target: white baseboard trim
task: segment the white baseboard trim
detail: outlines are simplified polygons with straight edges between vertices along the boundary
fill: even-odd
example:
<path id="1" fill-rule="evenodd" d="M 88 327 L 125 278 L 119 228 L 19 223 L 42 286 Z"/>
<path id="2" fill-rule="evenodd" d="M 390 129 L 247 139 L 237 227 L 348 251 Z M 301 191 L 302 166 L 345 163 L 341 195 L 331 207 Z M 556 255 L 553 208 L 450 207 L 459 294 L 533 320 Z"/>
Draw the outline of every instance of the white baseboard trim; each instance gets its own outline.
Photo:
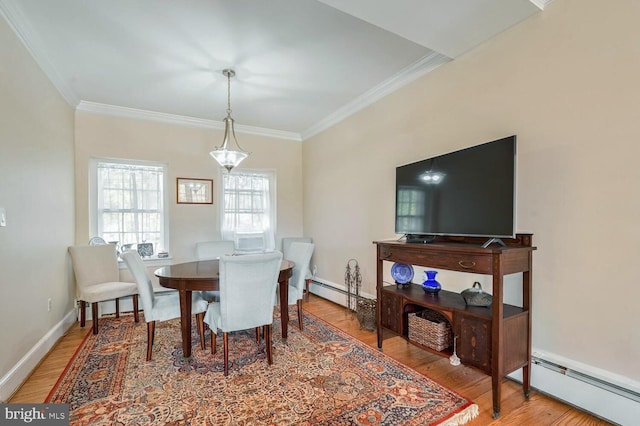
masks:
<path id="1" fill-rule="evenodd" d="M 76 308 L 64 315 L 62 320 L 58 323 L 48 332 L 21 358 L 17 364 L 0 379 L 0 401 L 6 402 L 28 377 L 43 358 L 48 354 L 51 349 L 57 342 L 76 321 Z"/>
<path id="2" fill-rule="evenodd" d="M 342 306 L 347 306 L 347 291 L 344 285 L 337 284 L 329 281 L 317 278 L 314 278 L 310 287 L 310 292 Z M 370 299 L 376 299 L 376 296 L 368 293 L 363 293 L 359 296 Z"/>
<path id="3" fill-rule="evenodd" d="M 344 287 L 330 286 L 336 288 L 329 288 L 327 287 L 329 284 L 316 278 L 312 282 L 310 286 L 310 292 L 318 296 L 331 301 L 342 306 L 346 306 L 346 293 Z"/>
<path id="4" fill-rule="evenodd" d="M 534 361 L 531 370 L 531 384 L 536 390 L 615 424 L 624 425 L 636 425 L 640 416 L 640 403 L 638 399 L 640 384 L 630 379 L 550 353 L 543 353 L 533 348 Z M 344 286 L 320 279 L 315 277 L 309 290 L 314 294 L 338 304 L 346 307 L 347 293 Z M 508 376 L 512 379 L 522 383 L 522 371 L 518 370 Z M 364 293 L 362 297 L 377 298 Z M 607 390 L 608 385 L 615 391 Z M 569 371 L 577 373 L 573 377 Z"/>
<path id="5" fill-rule="evenodd" d="M 640 418 L 640 403 L 628 398 L 601 388 L 534 363 L 531 370 L 531 386 L 538 391 L 601 418 L 618 425 L 637 425 Z M 521 369 L 509 375 L 509 377 L 521 383 L 522 379 Z"/>

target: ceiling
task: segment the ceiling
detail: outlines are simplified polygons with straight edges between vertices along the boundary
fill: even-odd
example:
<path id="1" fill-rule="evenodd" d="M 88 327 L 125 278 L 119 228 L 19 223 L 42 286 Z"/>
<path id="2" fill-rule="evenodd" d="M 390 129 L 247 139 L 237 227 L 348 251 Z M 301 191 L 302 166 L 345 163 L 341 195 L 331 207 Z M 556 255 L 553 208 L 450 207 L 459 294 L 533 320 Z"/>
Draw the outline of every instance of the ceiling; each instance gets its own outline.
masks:
<path id="1" fill-rule="evenodd" d="M 298 140 L 308 138 L 415 79 L 477 46 L 488 39 L 543 9 L 550 0 L 138 0 L 88 1 L 84 0 L 0 0 L 0 12 L 68 103 L 78 110 L 220 128 L 227 109 L 227 81 L 220 71 L 230 67 L 237 72 L 231 82 L 231 103 L 237 131 Z"/>

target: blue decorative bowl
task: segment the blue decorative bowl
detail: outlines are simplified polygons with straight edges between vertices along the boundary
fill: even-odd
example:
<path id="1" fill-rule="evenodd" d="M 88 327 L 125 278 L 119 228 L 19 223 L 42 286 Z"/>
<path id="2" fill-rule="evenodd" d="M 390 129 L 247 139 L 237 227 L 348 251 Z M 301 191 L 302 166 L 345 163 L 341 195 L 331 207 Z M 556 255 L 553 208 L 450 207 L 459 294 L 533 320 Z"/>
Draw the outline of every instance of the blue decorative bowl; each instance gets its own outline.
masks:
<path id="1" fill-rule="evenodd" d="M 393 263 L 391 270 L 391 274 L 396 284 L 405 284 L 410 283 L 414 276 L 414 271 L 412 266 L 407 264 L 399 263 Z"/>

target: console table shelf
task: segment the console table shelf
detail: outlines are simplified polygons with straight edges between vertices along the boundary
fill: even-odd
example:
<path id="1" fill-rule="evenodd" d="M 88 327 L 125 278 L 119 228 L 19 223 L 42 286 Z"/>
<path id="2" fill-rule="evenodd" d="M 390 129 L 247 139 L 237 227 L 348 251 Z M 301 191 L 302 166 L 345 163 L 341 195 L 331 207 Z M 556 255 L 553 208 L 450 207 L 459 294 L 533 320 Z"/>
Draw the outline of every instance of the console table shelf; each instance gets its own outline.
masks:
<path id="1" fill-rule="evenodd" d="M 501 380 L 505 375 L 522 368 L 524 393 L 528 398 L 530 389 L 531 343 L 531 283 L 532 253 L 536 248 L 531 245 L 532 234 L 518 234 L 514 239 L 502 239 L 507 246 L 482 248 L 483 239 L 463 237 L 437 237 L 434 242 L 426 244 L 385 241 L 374 242 L 377 247 L 377 319 L 378 347 L 383 348 L 383 328 L 408 339 L 408 314 L 424 309 L 431 309 L 441 314 L 450 322 L 453 334 L 458 338 L 456 351 L 462 363 L 476 367 L 491 375 L 494 418 L 498 416 L 500 408 Z M 384 261 L 493 276 L 493 304 L 489 307 L 468 307 L 459 293 L 443 290 L 436 295 L 425 293 L 420 285 L 412 284 L 407 286 L 385 285 L 383 278 L 383 265 Z M 504 274 L 523 273 L 522 285 L 523 307 L 503 303 Z M 413 341 L 412 343 L 423 349 L 446 356 L 452 355 L 452 348 L 436 351 Z"/>

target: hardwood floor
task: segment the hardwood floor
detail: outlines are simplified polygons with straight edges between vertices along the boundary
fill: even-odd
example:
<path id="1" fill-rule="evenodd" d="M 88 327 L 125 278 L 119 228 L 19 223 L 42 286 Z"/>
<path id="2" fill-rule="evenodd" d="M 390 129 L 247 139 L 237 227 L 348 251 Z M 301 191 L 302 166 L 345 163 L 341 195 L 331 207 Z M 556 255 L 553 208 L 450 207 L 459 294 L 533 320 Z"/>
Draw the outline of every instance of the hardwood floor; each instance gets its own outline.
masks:
<path id="1" fill-rule="evenodd" d="M 609 423 L 567 405 L 533 390 L 529 400 L 525 399 L 520 385 L 504 378 L 502 390 L 501 415 L 495 421 L 492 417 L 492 402 L 490 377 L 475 369 L 461 365 L 456 367 L 450 365 L 447 358 L 426 352 L 410 344 L 399 336 L 384 340 L 384 353 L 468 398 L 480 406 L 480 416 L 466 424 L 470 426 L 499 425 L 512 425 L 516 426 L 529 425 L 541 426 L 546 425 L 609 425 Z M 60 375 L 91 328 L 90 320 L 83 330 L 77 322 L 57 344 L 8 402 L 12 403 L 40 403 L 44 401 Z M 338 327 L 358 339 L 373 347 L 377 347 L 377 341 L 375 332 L 360 329 L 356 316 L 346 312 L 345 308 L 328 301 L 312 295 L 309 302 L 302 304 L 305 310 Z M 296 327 L 296 321 L 291 321 L 290 326 Z"/>

